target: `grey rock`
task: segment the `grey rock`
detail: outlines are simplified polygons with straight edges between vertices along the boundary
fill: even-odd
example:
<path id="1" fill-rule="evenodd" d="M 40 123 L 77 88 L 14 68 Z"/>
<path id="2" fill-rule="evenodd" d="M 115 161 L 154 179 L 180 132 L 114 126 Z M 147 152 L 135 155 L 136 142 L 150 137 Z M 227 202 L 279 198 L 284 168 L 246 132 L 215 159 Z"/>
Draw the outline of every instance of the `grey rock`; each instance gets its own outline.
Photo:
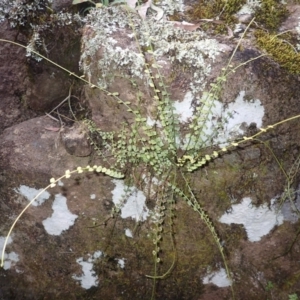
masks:
<path id="1" fill-rule="evenodd" d="M 72 0 L 53 0 L 52 7 L 53 10 L 58 11 L 63 11 L 61 10 L 66 9 L 72 6 Z"/>

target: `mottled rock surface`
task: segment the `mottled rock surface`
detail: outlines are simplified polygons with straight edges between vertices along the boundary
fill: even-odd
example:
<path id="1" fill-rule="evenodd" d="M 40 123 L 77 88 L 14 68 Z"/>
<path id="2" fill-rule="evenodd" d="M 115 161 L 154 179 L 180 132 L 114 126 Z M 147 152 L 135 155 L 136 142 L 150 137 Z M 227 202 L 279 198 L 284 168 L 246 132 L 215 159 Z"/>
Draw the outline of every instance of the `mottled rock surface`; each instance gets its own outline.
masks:
<path id="1" fill-rule="evenodd" d="M 117 190 L 124 182 L 96 172 L 96 168 L 82 174 L 72 173 L 70 179 L 62 178 L 54 188 L 50 188 L 44 202 L 38 206 L 31 206 L 24 214 L 15 227 L 6 251 L 6 269 L 0 269 L 0 300 L 17 299 L 152 299 L 154 267 L 153 254 L 154 224 L 151 216 L 160 197 L 151 189 L 157 182 L 156 174 L 144 171 L 149 167 L 144 165 L 133 168 L 129 163 L 121 170 L 138 186 Z M 299 221 L 284 220 L 282 215 L 269 232 L 253 242 L 249 241 L 249 228 L 240 219 L 238 223 L 226 224 L 219 222 L 221 216 L 231 214 L 236 207 L 246 199 L 256 228 L 266 226 L 260 215 L 267 216 L 277 210 L 281 214 L 279 206 L 280 196 L 290 191 L 295 199 L 299 200 L 299 175 L 300 121 L 296 118 L 230 150 L 187 177 L 191 190 L 217 229 L 233 279 L 236 299 L 271 299 L 286 300 L 290 294 L 300 293 L 299 272 Z M 100 160 L 86 138 L 87 132 L 82 123 L 74 119 L 63 128 L 59 112 L 56 121 L 48 116 L 37 116 L 28 107 L 37 110 L 53 109 L 68 94 L 70 82 L 66 83 L 53 67 L 38 64 L 28 65 L 22 49 L 1 44 L 0 85 L 0 128 L 4 130 L 0 134 L 0 249 L 11 225 L 30 199 L 20 191 L 44 188 L 52 177 L 57 178 L 79 167 L 98 165 L 99 161 L 109 168 L 110 151 L 108 146 Z M 157 274 L 156 299 L 233 299 L 230 288 L 214 279 L 214 274 L 222 274 L 223 261 L 211 234 L 197 213 L 180 197 L 175 196 L 174 209 L 161 210 L 166 216 L 163 222 L 160 256 L 163 262 L 156 264 Z M 255 135 L 260 129 L 300 113 L 300 93 L 299 76 L 291 75 L 268 57 L 253 59 L 262 53 L 254 43 L 251 29 L 246 39 L 236 53 L 231 63 L 242 66 L 227 78 L 220 96 L 223 111 L 241 99 L 247 108 L 246 113 L 240 110 L 229 112 L 235 117 L 244 116 L 233 137 L 238 140 L 242 138 L 238 130 L 242 129 L 245 136 Z M 92 88 L 102 74 L 99 61 L 106 54 L 100 43 L 93 55 L 85 58 L 89 67 L 84 76 L 91 82 L 85 86 L 83 92 L 92 119 L 102 131 L 120 131 L 123 126 L 130 126 L 135 119 L 126 106 L 110 93 L 117 93 L 121 100 L 137 105 L 145 118 L 157 114 L 152 87 L 138 78 L 134 83 L 119 75 L 121 68 L 117 67 L 105 91 Z M 182 104 L 188 98 L 193 67 L 172 65 L 167 54 L 160 62 L 168 85 L 171 98 Z M 211 84 L 229 59 L 239 39 L 217 36 L 219 45 L 226 45 L 211 64 L 210 72 L 205 78 Z M 118 28 L 111 33 L 121 47 L 137 51 L 129 31 Z M 125 199 L 131 200 L 127 213 L 131 217 L 111 217 L 114 204 Z M 261 122 L 245 122 L 252 105 L 264 113 Z M 82 50 L 98 32 L 87 27 L 83 29 Z M 166 206 L 172 195 L 168 186 L 163 192 Z M 182 135 L 189 130 L 188 121 L 179 124 Z M 27 106 L 21 106 L 18 92 L 26 96 Z M 6 25 L 0 24 L 0 32 L 13 35 Z M 222 134 L 230 122 L 226 122 L 215 130 Z M 66 63 L 73 72 L 76 68 L 72 59 Z M 60 51 L 52 55 L 63 61 Z M 54 5 L 64 5 L 66 1 L 55 1 Z M 195 108 L 195 101 L 191 100 L 188 108 Z M 178 111 L 178 118 L 182 117 L 185 111 Z M 32 71 L 34 80 L 26 78 Z M 266 288 L 270 282 L 274 285 L 271 290 Z M 287 20 L 283 28 L 289 28 Z M 179 184 L 182 177 L 178 171 Z M 285 212 L 292 208 L 284 206 Z M 60 225 L 64 228 L 58 235 Z M 216 112 L 214 120 L 220 117 Z"/>

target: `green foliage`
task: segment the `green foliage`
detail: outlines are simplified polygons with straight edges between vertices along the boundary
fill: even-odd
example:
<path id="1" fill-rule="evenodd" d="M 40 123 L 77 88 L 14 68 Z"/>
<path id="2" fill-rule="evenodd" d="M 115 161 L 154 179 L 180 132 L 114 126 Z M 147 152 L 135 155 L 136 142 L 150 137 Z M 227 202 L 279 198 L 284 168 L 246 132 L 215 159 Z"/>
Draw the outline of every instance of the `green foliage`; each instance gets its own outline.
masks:
<path id="1" fill-rule="evenodd" d="M 224 33 L 227 32 L 229 26 L 236 23 L 236 19 L 234 15 L 242 6 L 242 5 L 246 3 L 246 0 L 230 0 L 226 1 L 222 0 L 216 0 L 212 1 L 198 1 L 193 7 L 193 8 L 189 13 L 193 20 L 206 19 L 214 20 L 214 22 L 205 24 L 205 26 L 209 26 L 213 28 L 216 32 L 220 32 Z"/>
<path id="2" fill-rule="evenodd" d="M 299 299 L 297 294 L 296 293 L 289 295 L 289 296 L 288 300 L 298 300 Z"/>
<path id="3" fill-rule="evenodd" d="M 72 5 L 75 5 L 87 2 L 90 3 L 94 4 L 95 6 L 96 4 L 96 3 L 90 0 L 73 0 L 72 3 Z"/>
<path id="4" fill-rule="evenodd" d="M 234 14 L 238 12 L 243 5 L 249 1 L 243 0 L 230 0 L 226 1 L 222 0 L 216 0 L 212 1 L 199 1 L 194 5 L 192 10 L 190 11 L 190 15 L 193 20 L 206 19 L 214 20 L 213 23 L 206 24 L 206 26 L 214 26 L 215 30 L 219 32 L 227 32 L 229 26 L 231 26 L 237 22 Z M 271 31 L 276 31 L 288 15 L 288 11 L 285 4 L 278 0 L 262 0 L 255 5 L 253 5 L 255 20 L 260 26 Z"/>
<path id="5" fill-rule="evenodd" d="M 296 196 L 296 192 L 293 186 L 295 183 L 297 174 L 299 173 L 300 165 L 300 154 L 295 160 L 292 166 L 288 172 L 289 173 L 284 172 L 282 165 L 281 167 L 286 177 L 286 183 L 283 195 L 282 196 L 280 201 L 280 205 L 281 207 L 286 200 L 290 201 L 291 206 L 295 212 L 299 213 L 298 209 L 297 208 L 294 203 L 294 200 Z"/>
<path id="6" fill-rule="evenodd" d="M 268 281 L 266 286 L 265 289 L 268 293 L 270 291 L 274 288 L 274 284 L 270 281 Z"/>
<path id="7" fill-rule="evenodd" d="M 276 0 L 263 0 L 260 6 L 257 7 L 255 11 L 255 17 L 257 22 L 265 28 L 271 31 L 276 31 L 279 27 L 280 25 L 288 15 L 288 11 L 285 4 L 282 4 L 282 1 Z"/>
<path id="8" fill-rule="evenodd" d="M 288 43 L 281 39 L 275 34 L 270 34 L 262 30 L 257 30 L 255 33 L 256 40 L 258 45 L 268 53 L 275 61 L 279 63 L 279 65 L 286 69 L 291 73 L 296 74 L 300 74 L 300 54 Z"/>

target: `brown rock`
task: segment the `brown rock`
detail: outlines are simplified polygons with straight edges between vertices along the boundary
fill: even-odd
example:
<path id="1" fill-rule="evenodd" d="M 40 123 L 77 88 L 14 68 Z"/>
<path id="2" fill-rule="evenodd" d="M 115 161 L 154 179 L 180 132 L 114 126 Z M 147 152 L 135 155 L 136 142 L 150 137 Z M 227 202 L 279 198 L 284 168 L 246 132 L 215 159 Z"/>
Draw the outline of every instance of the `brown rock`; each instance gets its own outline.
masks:
<path id="1" fill-rule="evenodd" d="M 81 123 L 75 123 L 74 127 L 68 128 L 64 128 L 61 132 L 60 134 L 62 142 L 66 150 L 69 154 L 81 157 L 89 156 L 91 153 L 91 146 L 87 138 L 88 137 L 87 132 L 83 124 Z"/>

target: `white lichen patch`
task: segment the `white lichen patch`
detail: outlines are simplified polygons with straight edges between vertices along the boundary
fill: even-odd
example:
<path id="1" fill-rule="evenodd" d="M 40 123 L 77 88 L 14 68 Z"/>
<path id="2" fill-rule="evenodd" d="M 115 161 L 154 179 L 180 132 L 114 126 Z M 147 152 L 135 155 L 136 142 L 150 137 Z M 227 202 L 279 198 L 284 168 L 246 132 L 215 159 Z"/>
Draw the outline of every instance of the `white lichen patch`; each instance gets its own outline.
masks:
<path id="1" fill-rule="evenodd" d="M 17 189 L 14 189 L 16 192 L 24 196 L 24 197 L 30 201 L 38 194 L 43 190 L 41 189 L 37 190 L 37 189 L 29 187 L 25 185 L 19 185 L 21 186 Z M 47 191 L 45 191 L 31 204 L 34 206 L 38 206 L 40 205 L 48 199 L 49 199 L 50 195 L 51 194 Z"/>
<path id="2" fill-rule="evenodd" d="M 261 6 L 262 2 L 261 0 L 247 0 L 246 2 L 237 13 L 237 15 L 250 14 L 254 14 L 256 8 Z"/>
<path id="3" fill-rule="evenodd" d="M 125 235 L 128 237 L 133 238 L 133 234 L 131 230 L 127 228 L 125 230 Z"/>
<path id="4" fill-rule="evenodd" d="M 15 252 L 4 253 L 4 263 L 3 268 L 6 270 L 10 269 L 13 266 L 19 261 L 19 255 Z M 0 239 L 0 256 L 2 253 L 6 237 L 1 236 Z M 12 243 L 12 239 L 13 238 L 9 237 L 7 243 L 7 245 Z"/>
<path id="5" fill-rule="evenodd" d="M 285 201 L 282 206 L 281 208 L 281 212 L 283 216 L 285 221 L 288 221 L 292 223 L 296 223 L 299 219 L 299 215 L 298 212 L 300 209 L 300 202 L 298 199 L 297 202 L 293 204 L 297 209 L 298 211 L 295 210 L 293 206 L 292 208 L 290 201 Z"/>
<path id="6" fill-rule="evenodd" d="M 163 128 L 162 127 L 161 123 L 157 120 L 156 121 L 151 118 L 152 117 L 147 116 L 147 120 L 146 121 L 147 125 L 152 127 L 155 126 L 159 128 Z"/>
<path id="7" fill-rule="evenodd" d="M 220 287 L 227 287 L 231 285 L 231 281 L 228 278 L 226 272 L 224 268 L 219 269 L 221 270 L 212 273 L 204 277 L 203 282 L 203 284 L 207 284 L 212 283 L 217 286 Z"/>
<path id="8" fill-rule="evenodd" d="M 207 125 L 207 129 L 205 131 L 206 135 L 210 135 L 213 136 L 217 127 L 219 129 L 214 139 L 214 143 L 218 144 L 222 147 L 228 145 L 228 141 L 232 140 L 244 134 L 243 126 L 248 126 L 252 123 L 255 123 L 258 128 L 262 127 L 262 122 L 264 114 L 264 108 L 261 103 L 260 99 L 255 99 L 248 101 L 244 99 L 245 91 L 241 91 L 235 100 L 226 107 L 218 101 L 216 101 L 215 105 L 212 109 L 212 112 L 210 117 L 210 121 Z M 216 120 L 223 119 L 222 125 L 223 129 L 218 126 L 216 127 Z"/>
<path id="9" fill-rule="evenodd" d="M 298 42 L 297 46 L 296 46 L 298 51 L 300 51 L 300 17 L 298 17 L 299 21 L 298 26 L 295 28 L 298 35 L 297 38 Z"/>
<path id="10" fill-rule="evenodd" d="M 227 146 L 232 141 L 244 135 L 246 127 L 253 123 L 255 123 L 258 128 L 262 126 L 262 122 L 264 114 L 264 108 L 259 99 L 245 100 L 245 91 L 241 91 L 234 101 L 225 106 L 222 102 L 214 99 L 211 99 L 208 93 L 203 93 L 202 101 L 210 103 L 206 109 L 209 111 L 205 120 L 205 124 L 198 124 L 202 129 L 199 138 L 195 137 L 189 141 L 190 137 L 189 134 L 181 138 L 178 144 L 179 148 L 186 149 L 189 144 L 189 149 L 205 147 L 209 146 L 213 144 L 222 147 Z"/>
<path id="11" fill-rule="evenodd" d="M 75 221 L 78 216 L 74 214 L 73 214 L 68 210 L 67 203 L 67 199 L 63 196 L 61 194 L 57 194 L 56 196 L 55 194 L 55 199 L 52 206 L 53 212 L 52 216 L 46 219 L 42 222 L 47 233 L 53 235 L 60 235 L 63 231 L 67 230 L 73 225 Z"/>
<path id="12" fill-rule="evenodd" d="M 94 286 L 97 286 L 99 282 L 98 281 L 98 277 L 93 269 L 93 263 L 94 263 L 96 259 L 100 258 L 103 254 L 101 251 L 96 251 L 93 255 L 89 255 L 89 258 L 85 261 L 82 256 L 75 261 L 82 266 L 82 275 L 78 276 L 79 275 L 73 275 L 72 278 L 80 282 L 81 287 L 85 289 L 89 289 Z"/>
<path id="13" fill-rule="evenodd" d="M 118 266 L 122 269 L 126 268 L 125 267 L 125 259 L 123 258 L 119 259 L 117 259 Z"/>
<path id="14" fill-rule="evenodd" d="M 300 203 L 300 186 L 299 184 L 296 191 L 290 190 L 290 193 L 293 194 L 293 192 L 295 193 L 296 197 L 297 198 L 293 200 L 295 201 L 288 201 L 291 199 L 285 199 L 284 203 L 281 206 L 280 203 L 282 201 L 281 197 L 276 197 L 272 200 L 274 201 L 278 200 L 278 206 L 282 207 L 281 208 L 281 212 L 283 216 L 285 221 L 288 221 L 292 223 L 296 223 L 299 219 Z M 286 197 L 286 193 L 282 194 Z"/>
<path id="15" fill-rule="evenodd" d="M 176 11 L 178 12 L 182 12 L 184 9 L 184 5 L 183 0 L 161 0 L 159 1 L 154 3 L 158 6 L 162 8 L 165 14 L 169 15 L 173 15 Z"/>
<path id="16" fill-rule="evenodd" d="M 112 200 L 116 207 L 119 207 L 121 210 L 121 218 L 131 218 L 137 221 L 145 221 L 149 215 L 149 210 L 146 206 L 145 201 L 146 203 L 146 197 L 143 192 L 139 190 L 135 187 L 131 187 L 125 186 L 123 180 L 117 180 L 115 179 L 111 181 L 116 185 L 112 192 L 113 197 Z"/>
<path id="17" fill-rule="evenodd" d="M 174 104 L 174 109 L 176 110 L 173 112 L 179 116 L 179 122 L 184 123 L 188 122 L 189 120 L 193 115 L 193 111 L 192 102 L 194 97 L 193 96 L 191 92 L 192 91 L 188 91 L 184 97 L 183 101 L 175 101 Z"/>
<path id="18" fill-rule="evenodd" d="M 158 64 L 162 61 L 168 61 L 171 65 L 174 61 L 177 65 L 187 66 L 190 67 L 190 75 L 194 78 L 190 85 L 191 92 L 196 95 L 200 91 L 204 89 L 206 82 L 206 77 L 211 71 L 211 64 L 220 52 L 219 43 L 214 39 L 209 38 L 204 31 L 192 31 L 184 30 L 175 26 L 174 23 L 163 19 L 158 22 L 150 16 L 145 20 L 142 21 L 139 15 L 125 10 L 121 6 L 103 7 L 100 9 L 91 10 L 87 18 L 87 25 L 88 31 L 94 31 L 93 35 L 84 35 L 82 40 L 83 46 L 83 51 L 81 57 L 80 65 L 87 77 L 93 77 L 95 69 L 100 70 L 97 84 L 104 88 L 111 82 L 114 72 L 121 73 L 123 77 L 140 78 L 148 82 L 150 79 L 149 74 L 145 69 L 145 55 L 139 50 L 143 47 L 148 48 L 153 47 L 155 51 L 151 52 Z M 174 10 L 182 10 L 182 0 L 162 0 L 157 6 L 161 6 L 167 14 L 169 9 Z M 103 49 L 100 60 L 99 57 L 99 49 Z"/>
<path id="19" fill-rule="evenodd" d="M 243 198 L 242 202 L 239 204 L 232 205 L 232 211 L 229 213 L 225 213 L 219 220 L 220 222 L 228 224 L 236 223 L 237 224 L 243 224 L 246 230 L 249 241 L 254 242 L 259 241 L 262 237 L 266 235 L 277 225 L 281 225 L 283 222 L 283 216 L 281 213 L 277 213 L 274 205 L 274 200 L 271 201 L 271 207 L 269 208 L 267 204 L 257 207 L 252 204 L 251 198 L 245 197 L 247 198 Z"/>

